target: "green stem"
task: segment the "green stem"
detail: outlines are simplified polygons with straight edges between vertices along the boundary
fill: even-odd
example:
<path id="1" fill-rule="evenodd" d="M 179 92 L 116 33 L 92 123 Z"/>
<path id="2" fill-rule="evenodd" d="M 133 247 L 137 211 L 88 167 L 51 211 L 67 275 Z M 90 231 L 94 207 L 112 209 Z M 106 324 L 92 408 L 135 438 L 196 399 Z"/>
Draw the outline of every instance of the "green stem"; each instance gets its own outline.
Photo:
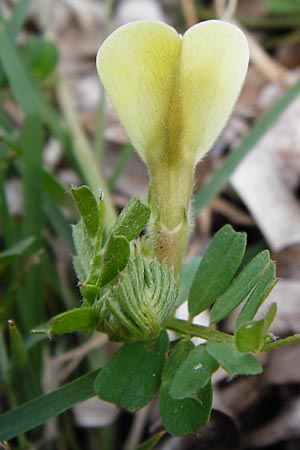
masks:
<path id="1" fill-rule="evenodd" d="M 170 330 L 178 332 L 182 334 L 201 338 L 207 340 L 212 340 L 216 342 L 223 343 L 231 345 L 234 345 L 234 337 L 226 333 L 211 329 L 205 326 L 198 325 L 190 323 L 186 321 L 174 318 L 170 318 L 164 323 L 164 327 Z"/>
<path id="2" fill-rule="evenodd" d="M 155 254 L 159 261 L 167 263 L 169 267 L 173 268 L 176 275 L 180 270 L 182 261 L 189 232 L 189 219 L 190 203 L 192 194 L 194 178 L 194 161 L 185 161 L 183 157 L 179 156 L 177 161 L 168 161 L 167 157 L 160 160 L 151 161 L 147 163 L 148 167 L 150 183 L 148 199 L 152 214 L 149 226 L 149 231 L 151 239 L 153 243 Z"/>
<path id="3" fill-rule="evenodd" d="M 268 351 L 287 345 L 295 343 L 300 343 L 300 334 L 296 334 L 296 335 L 286 337 L 267 344 L 262 348 L 261 352 L 265 352 Z"/>

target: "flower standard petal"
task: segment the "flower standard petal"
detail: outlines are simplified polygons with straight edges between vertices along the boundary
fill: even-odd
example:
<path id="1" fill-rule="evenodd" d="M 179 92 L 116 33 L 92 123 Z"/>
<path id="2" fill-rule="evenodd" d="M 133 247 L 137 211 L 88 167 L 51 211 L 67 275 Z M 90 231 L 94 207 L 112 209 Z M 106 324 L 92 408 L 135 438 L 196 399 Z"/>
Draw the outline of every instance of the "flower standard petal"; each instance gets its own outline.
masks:
<path id="1" fill-rule="evenodd" d="M 180 49 L 180 38 L 175 29 L 161 22 L 139 21 L 122 26 L 108 37 L 100 48 L 97 57 L 97 66 L 100 77 L 109 96 L 132 143 L 143 159 L 147 161 L 147 152 L 161 151 L 163 137 L 165 133 L 165 123 L 168 112 L 170 99 L 173 88 L 174 70 Z"/>
<path id="2" fill-rule="evenodd" d="M 196 163 L 208 151 L 228 120 L 239 94 L 245 78 L 249 59 L 249 50 L 247 40 L 239 28 L 226 22 L 215 20 L 210 20 L 198 24 L 189 29 L 183 36 L 180 69 L 180 88 L 182 100 L 182 141 L 183 151 L 195 156 Z"/>

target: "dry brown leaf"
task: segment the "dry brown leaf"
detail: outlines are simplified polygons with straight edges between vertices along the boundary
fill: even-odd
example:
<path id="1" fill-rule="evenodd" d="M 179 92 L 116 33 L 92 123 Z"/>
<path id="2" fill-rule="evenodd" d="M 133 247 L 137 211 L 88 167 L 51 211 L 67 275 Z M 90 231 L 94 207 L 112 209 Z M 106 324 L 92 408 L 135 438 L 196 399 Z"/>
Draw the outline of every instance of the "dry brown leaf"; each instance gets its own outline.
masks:
<path id="1" fill-rule="evenodd" d="M 276 262 L 276 268 L 277 276 L 280 278 L 295 280 L 300 279 L 300 245 L 293 245 L 284 249 L 279 252 L 274 252 L 272 255 L 273 260 Z"/>
<path id="2" fill-rule="evenodd" d="M 118 25 L 127 23 L 132 21 L 141 20 L 153 20 L 166 21 L 161 7 L 159 3 L 154 0 L 124 0 L 121 2 L 119 2 L 116 12 L 116 21 Z"/>
<path id="3" fill-rule="evenodd" d="M 118 411 L 116 406 L 110 403 L 105 402 L 101 400 L 96 397 L 93 397 L 76 405 L 73 409 L 76 424 L 84 428 L 89 428 L 104 427 L 112 424 L 118 415 Z"/>
<path id="4" fill-rule="evenodd" d="M 264 1 L 258 0 L 239 0 L 237 8 L 237 15 L 240 16 L 250 18 L 257 18 L 265 15 L 267 11 L 266 8 L 266 4 Z"/>
<path id="5" fill-rule="evenodd" d="M 276 317 L 271 327 L 271 332 L 278 336 L 284 336 L 288 334 L 300 332 L 300 281 L 296 280 L 288 280 L 284 281 L 280 281 L 272 291 L 264 305 L 265 309 L 272 303 L 277 303 L 277 312 Z"/>
<path id="6" fill-rule="evenodd" d="M 280 384 L 296 383 L 300 384 L 300 344 L 294 344 L 289 346 L 284 347 L 274 350 L 268 354 L 268 360 L 266 366 L 264 370 L 264 377 L 268 384 Z"/>
<path id="7" fill-rule="evenodd" d="M 296 100 L 285 112 L 274 126 L 270 129 L 241 163 L 231 178 L 231 182 L 251 212 L 272 250 L 277 251 L 289 245 L 300 242 L 300 204 L 281 176 L 281 167 L 277 163 L 278 155 L 286 149 L 293 149 L 298 152 L 300 148 L 300 136 L 298 123 L 300 115 L 300 101 Z"/>
<path id="8" fill-rule="evenodd" d="M 266 385 L 263 380 L 262 376 L 251 376 L 247 377 L 245 376 L 234 379 L 224 387 L 214 386 L 214 390 L 213 407 L 226 413 L 236 417 L 244 412 L 257 402 L 263 394 Z"/>
<path id="9" fill-rule="evenodd" d="M 298 438 L 300 437 L 300 396 L 287 404 L 285 409 L 269 423 L 253 432 L 247 439 L 247 445 L 254 447 L 264 447 L 280 441 Z"/>
<path id="10" fill-rule="evenodd" d="M 238 24 L 242 29 L 247 38 L 249 44 L 250 52 L 250 59 L 252 62 L 266 79 L 272 82 L 279 84 L 284 84 L 285 78 L 286 78 L 287 70 L 285 67 L 278 63 L 266 52 L 257 40 L 252 34 Z"/>
<path id="11" fill-rule="evenodd" d="M 228 219 L 229 219 L 230 223 L 239 224 L 247 226 L 252 226 L 256 224 L 251 217 L 246 213 L 236 206 L 230 202 L 220 197 L 215 197 L 211 203 L 211 207 L 213 211 L 223 215 Z"/>
<path id="12" fill-rule="evenodd" d="M 102 24 L 104 16 L 105 5 L 97 0 L 63 0 L 63 3 L 68 6 L 75 15 L 78 21 L 83 28 L 87 30 L 95 23 Z"/>

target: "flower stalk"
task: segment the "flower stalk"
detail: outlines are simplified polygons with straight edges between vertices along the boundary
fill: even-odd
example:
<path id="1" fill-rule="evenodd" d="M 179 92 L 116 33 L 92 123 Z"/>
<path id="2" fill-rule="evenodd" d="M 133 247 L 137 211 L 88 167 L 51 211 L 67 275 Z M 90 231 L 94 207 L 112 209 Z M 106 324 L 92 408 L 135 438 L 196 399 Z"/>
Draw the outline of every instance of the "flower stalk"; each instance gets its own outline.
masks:
<path id="1" fill-rule="evenodd" d="M 149 173 L 150 183 L 148 200 L 152 213 L 149 229 L 149 233 L 153 244 L 155 253 L 159 261 L 166 261 L 169 266 L 173 268 L 175 273 L 179 272 L 189 232 L 190 203 L 193 187 L 193 177 L 194 169 L 193 165 L 187 163 L 184 168 L 177 160 L 174 165 L 167 164 L 165 161 L 160 164 L 153 166 L 149 166 Z"/>

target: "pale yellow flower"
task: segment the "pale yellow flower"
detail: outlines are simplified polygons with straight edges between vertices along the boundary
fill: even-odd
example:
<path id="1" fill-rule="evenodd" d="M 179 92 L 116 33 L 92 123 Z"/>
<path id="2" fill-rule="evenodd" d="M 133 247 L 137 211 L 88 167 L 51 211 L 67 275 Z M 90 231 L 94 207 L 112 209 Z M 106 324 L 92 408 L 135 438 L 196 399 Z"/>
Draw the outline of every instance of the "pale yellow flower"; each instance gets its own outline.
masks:
<path id="1" fill-rule="evenodd" d="M 131 23 L 121 27 L 111 34 L 100 47 L 97 58 L 97 67 L 104 86 L 132 143 L 148 167 L 150 179 L 150 203 L 153 215 L 153 223 L 159 224 L 160 239 L 166 232 L 173 236 L 169 243 L 164 243 L 172 249 L 174 237 L 182 227 L 187 234 L 186 222 L 189 215 L 189 206 L 193 185 L 193 173 L 195 165 L 210 148 L 226 123 L 240 92 L 247 69 L 249 57 L 248 44 L 242 32 L 235 26 L 222 21 L 210 20 L 198 24 L 189 29 L 182 37 L 171 27 L 161 22 L 143 21 Z M 179 255 L 165 257 L 158 255 L 161 259 L 177 259 L 169 264 L 178 265 Z M 184 243 L 179 252 L 182 256 Z"/>

